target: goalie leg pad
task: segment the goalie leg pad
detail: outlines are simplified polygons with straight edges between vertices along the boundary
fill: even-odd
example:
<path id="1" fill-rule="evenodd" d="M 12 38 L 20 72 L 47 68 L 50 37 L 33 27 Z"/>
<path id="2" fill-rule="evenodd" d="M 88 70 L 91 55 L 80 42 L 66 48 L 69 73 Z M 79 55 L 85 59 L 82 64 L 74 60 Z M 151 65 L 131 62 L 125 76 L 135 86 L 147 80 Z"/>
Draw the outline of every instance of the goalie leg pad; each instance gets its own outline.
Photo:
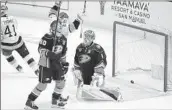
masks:
<path id="1" fill-rule="evenodd" d="M 83 85 L 81 92 L 80 96 L 81 94 L 80 98 L 83 100 L 90 101 L 95 101 L 93 100 L 98 101 L 113 101 L 114 99 L 106 94 L 105 94 L 102 92 L 101 92 L 99 88 L 97 88 L 87 85 Z"/>
<path id="2" fill-rule="evenodd" d="M 112 98 L 117 101 L 120 101 L 122 98 L 121 92 L 119 90 L 115 89 L 102 88 L 101 90 L 100 88 L 100 91 L 106 94 Z"/>
<path id="3" fill-rule="evenodd" d="M 75 69 L 72 70 L 74 83 L 76 85 L 78 85 L 78 81 L 83 81 L 82 74 L 80 70 L 73 70 Z"/>

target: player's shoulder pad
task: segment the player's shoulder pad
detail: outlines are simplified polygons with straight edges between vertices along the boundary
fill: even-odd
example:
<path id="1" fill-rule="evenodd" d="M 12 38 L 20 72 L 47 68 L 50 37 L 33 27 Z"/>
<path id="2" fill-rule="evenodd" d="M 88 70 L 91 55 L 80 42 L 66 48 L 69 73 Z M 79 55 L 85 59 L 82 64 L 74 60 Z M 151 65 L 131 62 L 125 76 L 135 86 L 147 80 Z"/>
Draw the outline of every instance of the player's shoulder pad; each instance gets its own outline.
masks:
<path id="1" fill-rule="evenodd" d="M 77 46 L 77 50 L 81 50 L 83 48 L 83 44 L 81 43 Z"/>
<path id="2" fill-rule="evenodd" d="M 50 33 L 46 33 L 43 37 L 43 38 L 48 39 L 52 39 L 53 37 L 54 36 Z"/>
<path id="3" fill-rule="evenodd" d="M 92 49 L 100 53 L 103 52 L 103 48 L 99 45 L 100 44 L 94 43 L 92 48 L 94 48 Z"/>

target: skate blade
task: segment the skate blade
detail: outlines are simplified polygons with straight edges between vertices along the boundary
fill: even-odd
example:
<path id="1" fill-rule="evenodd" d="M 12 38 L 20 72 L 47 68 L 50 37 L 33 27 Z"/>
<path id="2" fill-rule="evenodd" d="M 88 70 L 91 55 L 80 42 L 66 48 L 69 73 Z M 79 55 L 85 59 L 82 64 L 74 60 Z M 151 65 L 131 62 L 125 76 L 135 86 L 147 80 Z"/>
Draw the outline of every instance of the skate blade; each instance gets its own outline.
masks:
<path id="1" fill-rule="evenodd" d="M 28 110 L 37 110 L 39 109 L 34 109 L 28 106 L 27 106 L 23 109 Z"/>

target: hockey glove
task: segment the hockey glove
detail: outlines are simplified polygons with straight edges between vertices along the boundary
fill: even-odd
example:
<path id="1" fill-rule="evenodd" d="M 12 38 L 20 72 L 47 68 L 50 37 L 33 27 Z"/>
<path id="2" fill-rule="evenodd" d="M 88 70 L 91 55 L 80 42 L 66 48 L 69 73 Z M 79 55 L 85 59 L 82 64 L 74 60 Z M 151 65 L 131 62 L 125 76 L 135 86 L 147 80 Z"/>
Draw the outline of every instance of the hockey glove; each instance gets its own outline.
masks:
<path id="1" fill-rule="evenodd" d="M 95 74 L 92 76 L 91 86 L 103 87 L 105 83 L 105 76 L 101 74 L 97 73 L 93 73 Z"/>
<path id="2" fill-rule="evenodd" d="M 79 69 L 74 69 L 73 67 L 72 71 L 74 79 L 74 82 L 76 86 L 78 82 L 78 80 L 82 82 L 83 82 L 82 73 Z"/>
<path id="3" fill-rule="evenodd" d="M 58 12 L 60 9 L 60 4 L 57 4 L 55 5 L 51 8 L 48 16 L 51 18 L 53 16 L 58 16 Z"/>
<path id="4" fill-rule="evenodd" d="M 67 62 L 61 62 L 62 68 L 62 69 L 65 75 L 68 71 L 69 63 Z"/>
<path id="5" fill-rule="evenodd" d="M 48 57 L 52 60 L 54 60 L 59 61 L 62 55 L 61 54 L 57 54 L 53 52 L 49 51 L 47 53 L 47 57 Z"/>

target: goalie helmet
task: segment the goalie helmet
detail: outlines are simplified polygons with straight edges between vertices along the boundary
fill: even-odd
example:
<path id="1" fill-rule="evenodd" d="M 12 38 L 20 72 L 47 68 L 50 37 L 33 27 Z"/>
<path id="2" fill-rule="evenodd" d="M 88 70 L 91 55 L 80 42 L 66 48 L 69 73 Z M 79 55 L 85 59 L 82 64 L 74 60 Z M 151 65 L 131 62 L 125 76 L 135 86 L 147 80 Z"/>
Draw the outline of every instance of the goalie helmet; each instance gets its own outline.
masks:
<path id="1" fill-rule="evenodd" d="M 95 35 L 94 31 L 90 30 L 86 30 L 84 33 L 84 44 L 88 45 L 94 41 L 95 39 Z"/>
<path id="2" fill-rule="evenodd" d="M 7 13 L 8 7 L 5 5 L 1 5 L 1 17 L 5 16 Z"/>

